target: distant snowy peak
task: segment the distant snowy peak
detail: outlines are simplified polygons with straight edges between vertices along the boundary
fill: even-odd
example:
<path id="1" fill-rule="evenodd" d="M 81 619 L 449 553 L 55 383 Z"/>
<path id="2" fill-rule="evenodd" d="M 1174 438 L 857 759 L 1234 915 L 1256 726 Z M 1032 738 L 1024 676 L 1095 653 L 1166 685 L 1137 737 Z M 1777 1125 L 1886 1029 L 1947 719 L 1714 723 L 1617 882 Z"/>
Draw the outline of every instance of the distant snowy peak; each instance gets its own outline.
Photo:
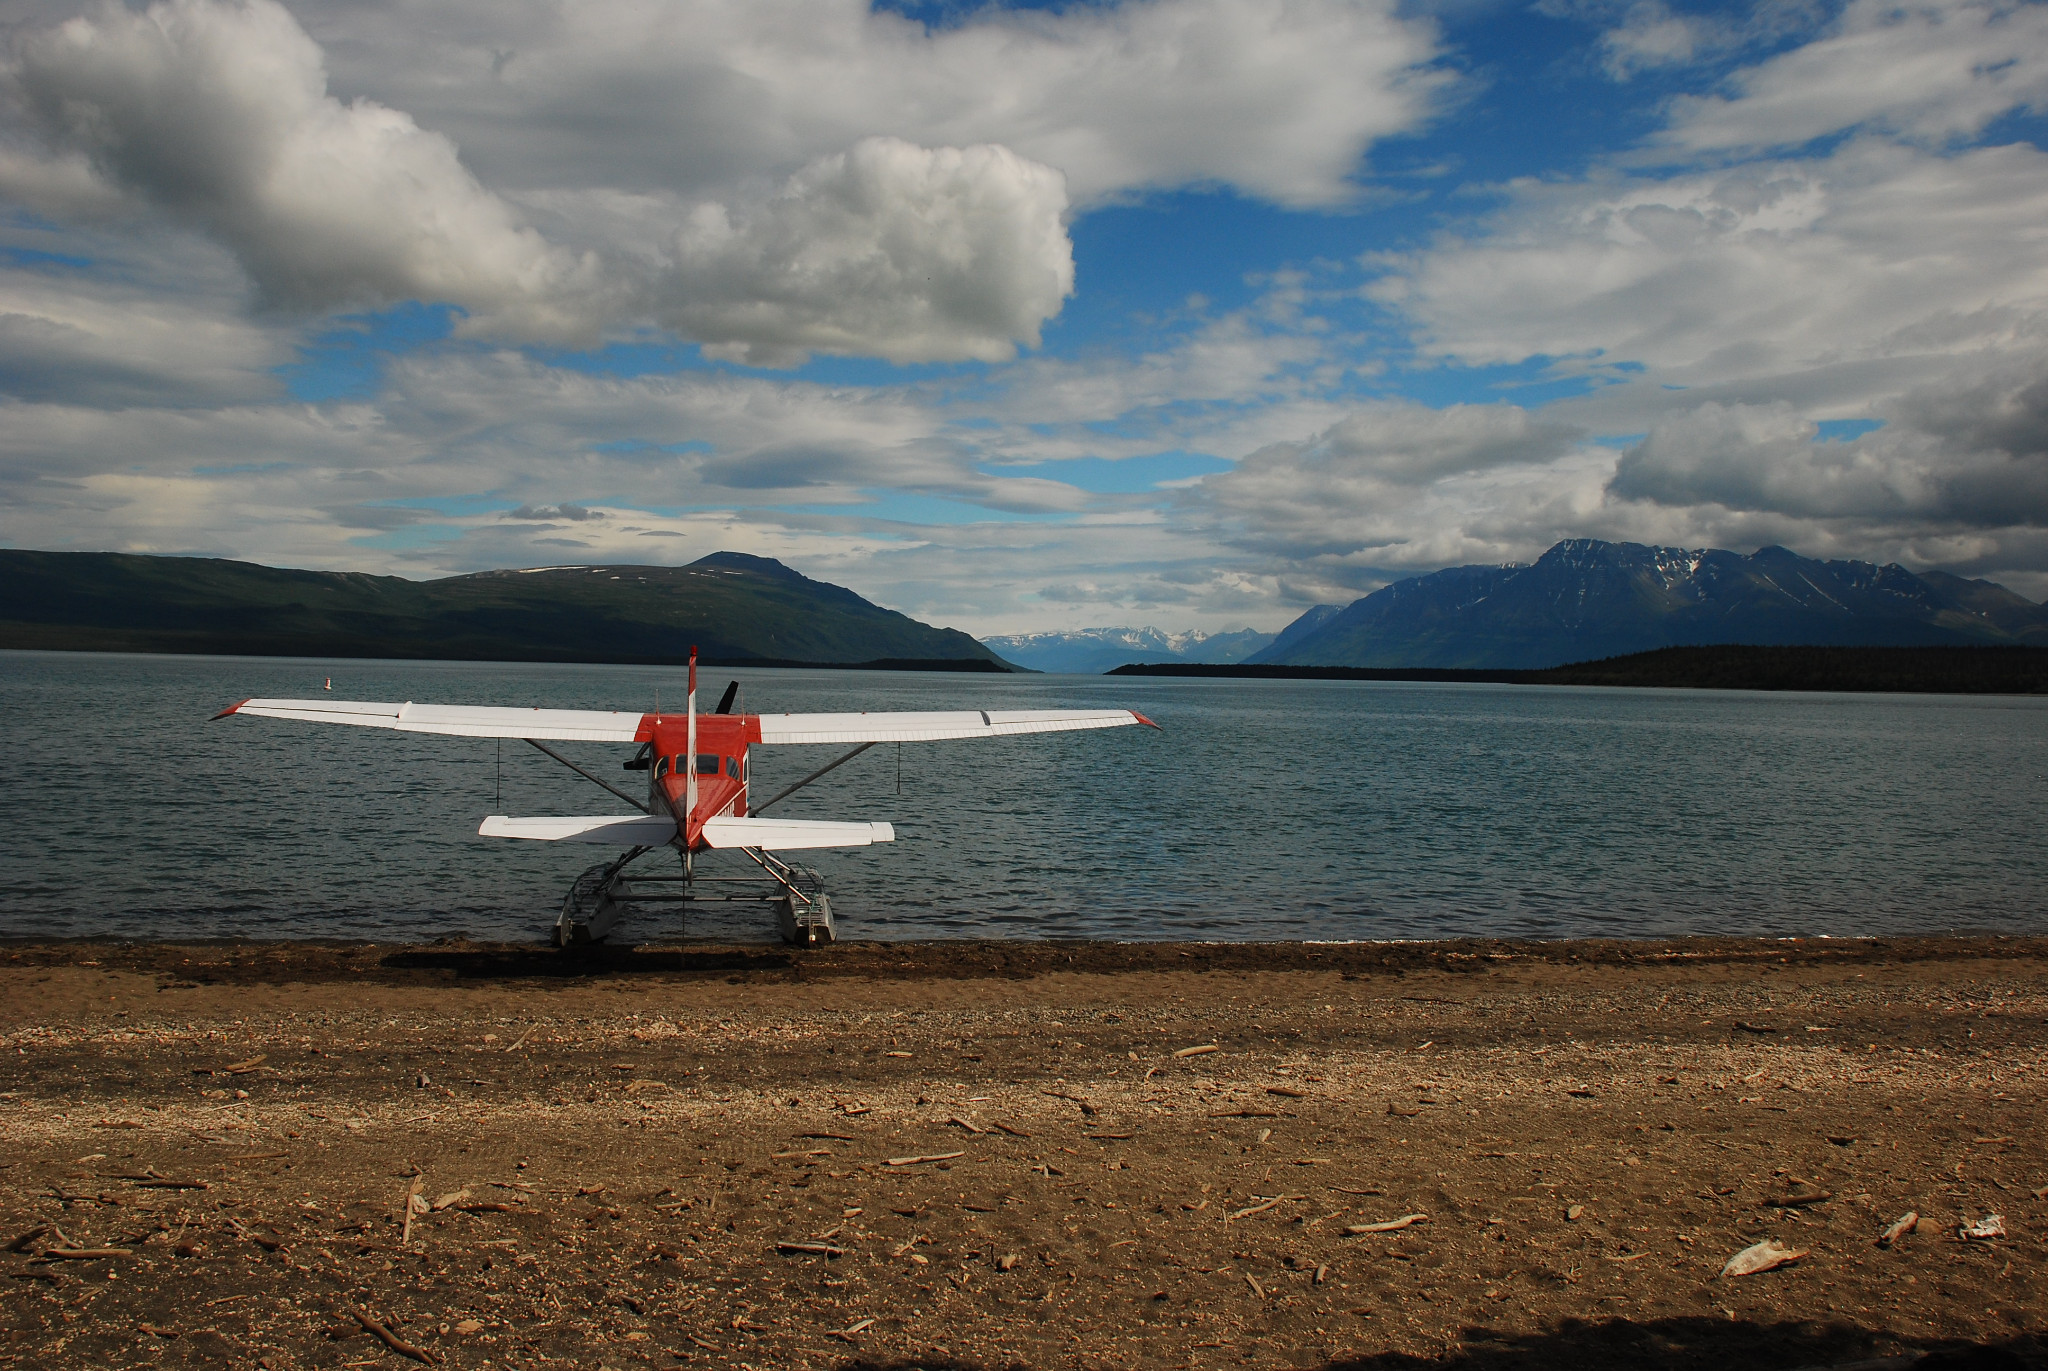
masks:
<path id="1" fill-rule="evenodd" d="M 1015 665 L 1051 673 L 1099 674 L 1132 662 L 1235 663 L 1269 645 L 1275 636 L 1248 629 L 1218 633 L 1198 631 L 1170 633 L 1151 627 L 1101 627 L 1062 632 L 992 636 L 981 640 L 984 645 Z"/>

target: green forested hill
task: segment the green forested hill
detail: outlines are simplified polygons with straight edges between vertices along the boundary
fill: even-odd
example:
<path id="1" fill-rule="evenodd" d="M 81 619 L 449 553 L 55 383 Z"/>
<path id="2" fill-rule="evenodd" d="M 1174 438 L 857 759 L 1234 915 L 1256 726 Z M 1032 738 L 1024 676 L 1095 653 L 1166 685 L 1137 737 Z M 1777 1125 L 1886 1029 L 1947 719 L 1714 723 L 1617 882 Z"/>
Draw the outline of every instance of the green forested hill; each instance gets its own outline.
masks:
<path id="1" fill-rule="evenodd" d="M 804 577 L 773 559 L 721 552 L 684 567 L 612 565 L 487 572 L 423 582 L 357 573 L 296 571 L 222 559 L 0 550 L 0 648 L 577 662 L 678 662 L 697 644 L 707 662 L 865 663 L 885 659 L 1000 662 L 965 632 L 935 628 L 866 601 L 850 590 Z"/>

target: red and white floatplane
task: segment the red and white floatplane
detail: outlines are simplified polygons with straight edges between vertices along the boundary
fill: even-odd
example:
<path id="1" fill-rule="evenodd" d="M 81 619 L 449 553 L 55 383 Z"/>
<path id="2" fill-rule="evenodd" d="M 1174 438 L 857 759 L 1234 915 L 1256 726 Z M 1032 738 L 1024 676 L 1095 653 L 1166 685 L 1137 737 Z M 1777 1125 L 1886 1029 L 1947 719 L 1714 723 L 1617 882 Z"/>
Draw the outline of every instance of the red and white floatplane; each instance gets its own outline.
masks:
<path id="1" fill-rule="evenodd" d="M 887 822 L 797 820 L 763 817 L 764 811 L 877 744 L 984 738 L 1156 724 L 1130 710 L 1066 710 L 771 714 L 733 713 L 739 682 L 729 685 L 717 709 L 701 716 L 696 707 L 697 653 L 691 649 L 687 710 L 674 714 L 322 700 L 247 699 L 213 717 L 254 716 L 482 738 L 523 740 L 639 811 L 628 815 L 545 817 L 486 816 L 477 832 L 485 836 L 626 847 L 623 855 L 585 870 L 570 889 L 553 934 L 561 947 L 603 941 L 634 903 L 767 899 L 775 905 L 783 938 L 800 945 L 830 942 L 835 934 L 829 903 L 818 875 L 774 854 L 793 850 L 863 846 L 895 839 Z M 751 747 L 783 745 L 852 745 L 851 750 L 762 802 L 754 803 L 748 784 Z M 644 801 L 546 746 L 548 740 L 640 744 L 623 769 L 648 773 Z M 736 849 L 767 875 L 768 883 L 698 874 L 694 854 L 709 849 Z M 630 863 L 665 846 L 681 852 L 681 875 L 626 875 Z M 752 886 L 754 894 L 707 893 L 736 884 Z"/>

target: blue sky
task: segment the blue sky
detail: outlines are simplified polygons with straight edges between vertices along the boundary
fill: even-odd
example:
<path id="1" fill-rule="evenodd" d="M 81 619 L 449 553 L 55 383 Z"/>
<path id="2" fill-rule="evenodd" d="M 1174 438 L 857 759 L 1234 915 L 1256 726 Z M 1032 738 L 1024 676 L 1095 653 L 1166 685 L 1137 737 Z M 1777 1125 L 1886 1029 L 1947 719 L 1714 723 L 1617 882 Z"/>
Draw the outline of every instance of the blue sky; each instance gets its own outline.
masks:
<path id="1" fill-rule="evenodd" d="M 506 565 L 687 561 L 723 548 L 769 555 L 924 619 L 986 633 L 1109 625 L 1276 629 L 1303 609 L 1449 564 L 1527 560 L 1563 536 L 1797 551 L 1951 569 L 2048 597 L 2047 6 L 2009 3 L 1672 5 L 1659 0 L 1402 5 L 1331 0 L 1173 0 L 1028 9 L 679 0 L 668 4 L 177 0 L 125 12 L 40 0 L 10 12 L 0 148 L 0 543 L 229 556 L 422 577 Z"/>

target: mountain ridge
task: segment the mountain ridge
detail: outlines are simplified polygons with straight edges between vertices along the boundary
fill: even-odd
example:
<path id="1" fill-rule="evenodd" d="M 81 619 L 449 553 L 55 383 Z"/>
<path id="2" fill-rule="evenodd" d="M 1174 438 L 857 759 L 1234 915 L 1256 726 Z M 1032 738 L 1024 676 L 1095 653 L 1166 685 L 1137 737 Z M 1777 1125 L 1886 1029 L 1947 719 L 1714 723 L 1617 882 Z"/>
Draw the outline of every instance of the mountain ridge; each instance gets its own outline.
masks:
<path id="1" fill-rule="evenodd" d="M 1105 627 L 1026 634 L 992 635 L 979 641 L 1008 661 L 1029 670 L 1057 673 L 1098 674 L 1130 662 L 1181 662 L 1223 664 L 1238 662 L 1269 645 L 1275 637 L 1249 628 L 1212 633 L 1199 630 L 1176 634 L 1149 627 Z"/>
<path id="2" fill-rule="evenodd" d="M 1685 549 L 1568 538 L 1531 564 L 1457 566 L 1395 582 L 1330 614 L 1321 605 L 1287 627 L 1247 664 L 1389 668 L 1540 669 L 1672 647 L 1741 644 L 1764 646 L 1907 646 L 2048 644 L 2048 610 L 1992 582 L 1857 561 L 1819 561 L 1773 545 L 1746 555 L 1719 549 Z"/>
<path id="3" fill-rule="evenodd" d="M 706 663 L 823 664 L 974 662 L 1005 671 L 1009 666 L 963 631 L 937 628 L 868 602 L 850 589 L 805 577 L 774 559 L 719 552 L 681 568 L 613 563 L 490 570 L 418 582 L 366 573 L 301 571 L 230 560 L 107 553 L 0 550 L 0 648 L 559 662 L 679 663 L 696 643 Z"/>

